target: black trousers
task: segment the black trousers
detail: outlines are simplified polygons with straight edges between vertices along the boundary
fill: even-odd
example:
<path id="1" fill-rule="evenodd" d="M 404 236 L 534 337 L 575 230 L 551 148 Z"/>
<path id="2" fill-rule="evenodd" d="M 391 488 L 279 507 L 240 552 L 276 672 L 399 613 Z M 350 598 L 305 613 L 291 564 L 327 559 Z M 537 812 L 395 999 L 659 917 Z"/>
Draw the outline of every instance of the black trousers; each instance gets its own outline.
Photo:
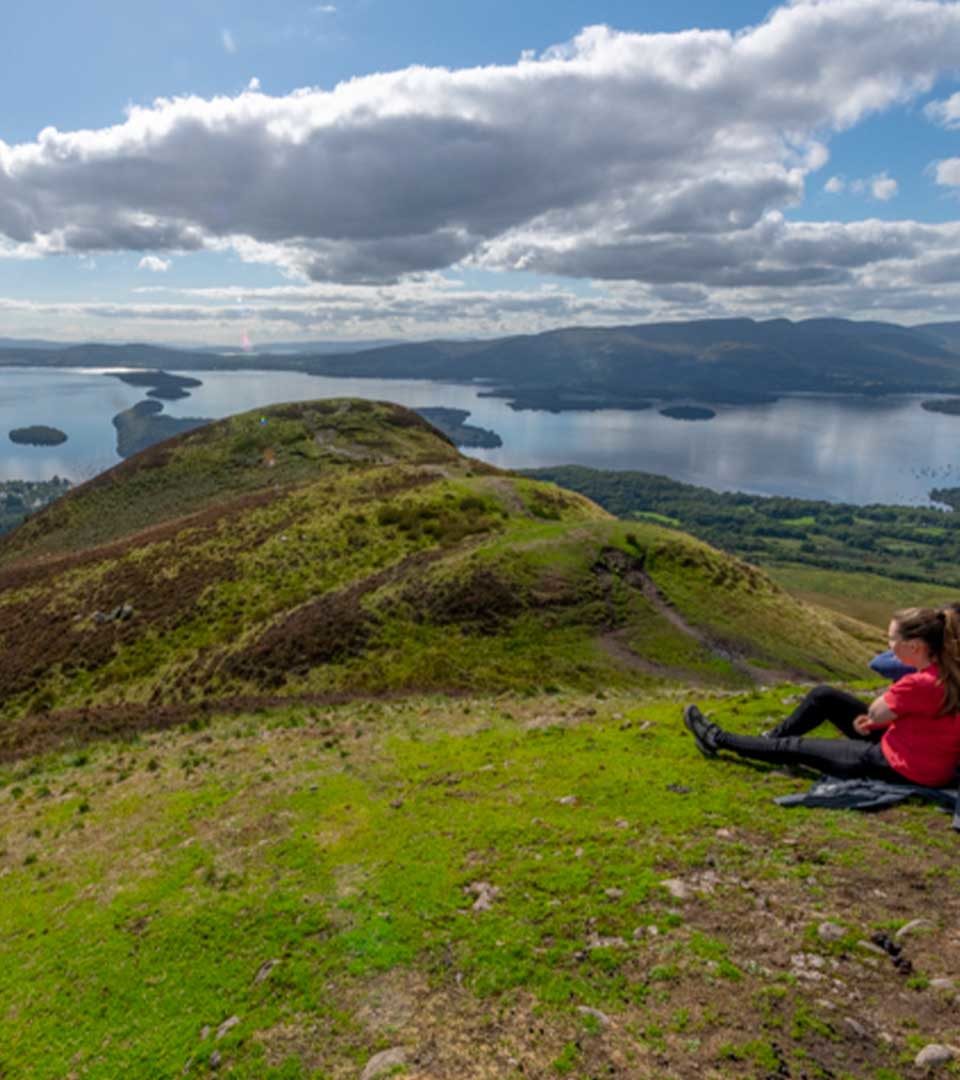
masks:
<path id="1" fill-rule="evenodd" d="M 825 686 L 818 686 L 809 692 L 793 713 L 764 737 L 744 736 L 722 731 L 716 735 L 716 746 L 744 757 L 780 764 L 802 765 L 840 778 L 870 778 L 896 782 L 910 782 L 889 766 L 879 744 L 883 732 L 872 732 L 864 736 L 855 731 L 852 721 L 866 712 L 866 705 L 851 694 Z M 847 737 L 841 739 L 803 738 L 806 733 L 813 730 L 824 722 L 830 722 Z"/>

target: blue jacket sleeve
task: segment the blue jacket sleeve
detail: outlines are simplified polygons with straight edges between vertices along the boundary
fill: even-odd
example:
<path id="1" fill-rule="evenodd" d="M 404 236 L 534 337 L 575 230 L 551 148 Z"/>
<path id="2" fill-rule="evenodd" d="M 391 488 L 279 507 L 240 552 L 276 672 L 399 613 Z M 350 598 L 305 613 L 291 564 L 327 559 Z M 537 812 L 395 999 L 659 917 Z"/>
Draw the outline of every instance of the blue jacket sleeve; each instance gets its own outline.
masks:
<path id="1" fill-rule="evenodd" d="M 895 682 L 906 675 L 914 673 L 916 669 L 899 661 L 890 649 L 877 655 L 869 663 L 869 667 L 880 675 Z"/>

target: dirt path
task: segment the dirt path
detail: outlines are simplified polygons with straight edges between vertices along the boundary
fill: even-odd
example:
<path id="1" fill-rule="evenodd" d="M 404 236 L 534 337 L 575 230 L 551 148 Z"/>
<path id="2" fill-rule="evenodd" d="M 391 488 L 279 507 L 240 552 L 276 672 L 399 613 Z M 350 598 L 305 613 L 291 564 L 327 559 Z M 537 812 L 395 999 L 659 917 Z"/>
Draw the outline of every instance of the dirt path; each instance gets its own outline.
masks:
<path id="1" fill-rule="evenodd" d="M 687 621 L 662 595 L 651 577 L 639 567 L 632 567 L 625 576 L 629 584 L 640 589 L 644 597 L 659 614 L 683 634 L 692 638 L 710 653 L 728 663 L 740 674 L 761 685 L 767 685 L 792 681 L 809 681 L 808 675 L 796 670 L 766 668 L 753 664 L 705 631 Z M 618 661 L 635 670 L 687 682 L 691 681 L 689 672 L 652 663 L 636 653 L 624 642 L 622 632 L 614 631 L 603 636 L 600 640 L 601 646 Z"/>

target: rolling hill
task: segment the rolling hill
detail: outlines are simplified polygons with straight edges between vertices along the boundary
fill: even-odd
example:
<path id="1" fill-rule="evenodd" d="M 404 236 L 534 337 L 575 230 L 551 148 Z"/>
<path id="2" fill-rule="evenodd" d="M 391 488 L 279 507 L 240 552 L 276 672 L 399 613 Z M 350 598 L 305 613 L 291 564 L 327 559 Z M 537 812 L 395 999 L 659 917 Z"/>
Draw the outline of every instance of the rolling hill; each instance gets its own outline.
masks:
<path id="1" fill-rule="evenodd" d="M 38 1079 L 230 1075 L 248 1080 L 554 1080 L 564 1078 L 922 1077 L 913 1061 L 928 1044 L 955 1044 L 960 880 L 948 819 L 923 806 L 869 816 L 773 807 L 771 797 L 809 783 L 757 765 L 704 761 L 679 723 L 680 705 L 694 699 L 731 729 L 758 732 L 799 697 L 783 679 L 856 679 L 879 634 L 860 623 L 793 599 L 758 570 L 674 529 L 615 519 L 580 494 L 471 461 L 418 415 L 392 405 L 342 399 L 281 406 L 216 422 L 153 447 L 70 492 L 0 541 L 0 1075 Z"/>
<path id="2" fill-rule="evenodd" d="M 819 611 L 791 599 L 758 570 L 689 537 L 651 524 L 620 522 L 580 495 L 471 461 L 419 416 L 395 405 L 343 400 L 279 406 L 213 423 L 149 449 L 75 489 L 0 542 L 0 689 L 6 754 L 23 741 L 68 738 L 93 726 L 116 731 L 128 723 L 169 722 L 220 702 L 239 708 L 256 701 L 437 691 L 459 692 L 551 687 L 644 686 L 678 682 L 733 688 L 790 676 L 813 678 L 859 674 L 871 647 Z"/>

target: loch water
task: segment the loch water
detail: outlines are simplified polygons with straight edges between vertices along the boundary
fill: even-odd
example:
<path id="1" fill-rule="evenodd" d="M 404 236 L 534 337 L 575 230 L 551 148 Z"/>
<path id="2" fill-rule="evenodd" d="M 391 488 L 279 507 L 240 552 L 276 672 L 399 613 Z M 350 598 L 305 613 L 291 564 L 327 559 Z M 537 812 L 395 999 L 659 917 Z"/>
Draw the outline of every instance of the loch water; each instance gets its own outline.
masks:
<path id="1" fill-rule="evenodd" d="M 661 416 L 656 407 L 641 411 L 607 409 L 588 412 L 513 411 L 505 399 L 484 397 L 482 385 L 409 380 L 328 378 L 289 371 L 184 372 L 203 381 L 187 398 L 164 404 L 167 415 L 216 418 L 275 403 L 330 397 L 358 397 L 396 402 L 410 407 L 441 406 L 470 410 L 469 423 L 497 431 L 504 443 L 498 450 L 469 450 L 472 455 L 507 469 L 576 463 L 601 469 L 637 469 L 720 490 L 783 495 L 857 503 L 927 504 L 931 487 L 960 485 L 960 417 L 923 411 L 919 395 L 878 398 L 794 395 L 760 406 L 713 406 L 717 415 L 709 421 L 684 421 Z M 80 482 L 119 462 L 112 416 L 144 398 L 143 388 L 128 386 L 102 370 L 19 367 L 0 370 L 0 479 L 48 480 L 54 474 Z M 18 446 L 8 439 L 9 429 L 43 423 L 64 430 L 69 441 L 57 447 Z"/>

